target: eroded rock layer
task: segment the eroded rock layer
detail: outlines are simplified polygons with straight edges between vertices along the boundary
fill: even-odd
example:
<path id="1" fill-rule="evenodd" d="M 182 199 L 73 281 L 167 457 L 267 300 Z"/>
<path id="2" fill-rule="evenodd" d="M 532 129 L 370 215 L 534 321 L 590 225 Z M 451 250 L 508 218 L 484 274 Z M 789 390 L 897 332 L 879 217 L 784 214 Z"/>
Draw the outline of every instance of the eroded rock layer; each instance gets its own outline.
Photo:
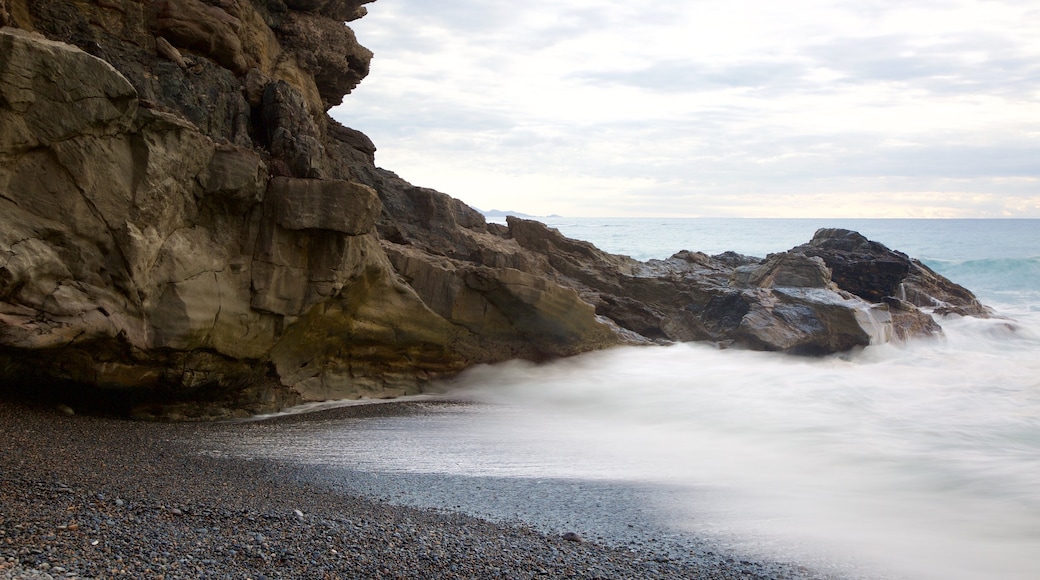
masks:
<path id="1" fill-rule="evenodd" d="M 509 218 L 508 225 L 488 224 L 479 213 L 445 194 L 411 185 L 374 164 L 375 147 L 367 137 L 330 119 L 326 113 L 368 73 L 369 53 L 344 23 L 365 14 L 361 0 L 0 1 L 0 163 L 0 379 L 24 391 L 58 383 L 72 389 L 102 389 L 128 399 L 161 401 L 164 416 L 217 417 L 269 411 L 304 401 L 417 394 L 429 380 L 454 374 L 472 365 L 516 358 L 542 360 L 625 343 L 702 340 L 728 345 L 811 354 L 942 332 L 923 308 L 964 315 L 988 315 L 973 295 L 905 256 L 844 230 L 821 230 L 809 244 L 766 258 L 681 252 L 667 260 L 642 263 L 569 239 L 537 222 Z"/>

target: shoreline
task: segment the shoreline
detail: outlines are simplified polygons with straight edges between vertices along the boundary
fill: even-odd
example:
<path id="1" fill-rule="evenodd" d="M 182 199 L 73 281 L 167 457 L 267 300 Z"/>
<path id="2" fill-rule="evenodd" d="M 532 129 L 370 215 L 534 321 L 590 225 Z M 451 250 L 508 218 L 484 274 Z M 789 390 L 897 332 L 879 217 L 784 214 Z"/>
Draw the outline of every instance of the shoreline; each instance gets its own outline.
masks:
<path id="1" fill-rule="evenodd" d="M 69 416 L 54 410 L 0 400 L 0 507 L 0 578 L 204 577 L 289 578 L 349 577 L 354 578 L 706 578 L 710 579 L 822 577 L 797 566 L 723 558 L 700 562 L 675 560 L 646 551 L 569 540 L 518 523 L 496 523 L 446 509 L 405 507 L 352 494 L 316 482 L 299 467 L 276 461 L 206 456 L 190 442 L 211 431 L 235 427 L 226 423 L 149 423 L 82 415 Z M 341 407 L 316 412 L 327 420 L 422 412 L 406 402 Z M 274 417 L 252 425 L 276 426 L 316 417 L 310 413 Z"/>

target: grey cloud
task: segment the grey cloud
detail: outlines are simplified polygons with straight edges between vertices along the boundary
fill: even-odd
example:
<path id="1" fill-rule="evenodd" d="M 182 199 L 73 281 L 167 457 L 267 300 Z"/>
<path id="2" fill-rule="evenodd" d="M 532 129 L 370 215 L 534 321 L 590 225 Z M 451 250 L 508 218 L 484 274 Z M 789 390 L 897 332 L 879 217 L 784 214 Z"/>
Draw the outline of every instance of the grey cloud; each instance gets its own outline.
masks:
<path id="1" fill-rule="evenodd" d="M 583 138 L 591 143 L 619 140 L 621 147 L 618 158 L 604 164 L 596 148 L 586 151 L 579 145 L 570 148 L 567 159 L 579 172 L 615 178 L 645 178 L 662 180 L 741 183 L 756 182 L 765 188 L 772 188 L 782 182 L 797 183 L 809 180 L 883 177 L 888 178 L 957 179 L 1040 178 L 1040 139 L 1017 135 L 1006 135 L 998 139 L 971 141 L 971 135 L 938 135 L 922 138 L 915 143 L 898 146 L 889 144 L 883 134 L 846 132 L 835 134 L 791 133 L 780 127 L 757 127 L 744 131 L 720 131 L 713 125 L 727 126 L 728 119 L 722 118 L 690 121 L 615 125 L 590 130 Z M 668 148 L 658 148 L 655 143 L 671 143 Z"/>
<path id="2" fill-rule="evenodd" d="M 406 137 L 424 131 L 445 130 L 462 135 L 482 131 L 507 131 L 516 124 L 503 113 L 469 107 L 447 100 L 435 98 L 426 93 L 407 93 L 393 99 L 392 109 L 378 109 L 370 107 L 359 109 L 351 107 L 349 101 L 344 105 L 331 110 L 332 115 L 343 124 L 366 132 L 370 131 L 392 138 Z"/>
<path id="3" fill-rule="evenodd" d="M 511 45 L 517 50 L 536 50 L 579 37 L 589 32 L 619 26 L 627 30 L 637 26 L 668 23 L 680 10 L 664 5 L 648 5 L 637 10 L 629 8 L 619 15 L 608 6 L 593 8 L 571 7 L 565 3 L 535 0 L 524 3 L 496 3 L 483 0 L 455 0 L 436 2 L 425 0 L 392 0 L 399 15 L 395 25 L 417 29 L 430 26 L 472 39 L 479 38 L 498 43 Z M 523 29 L 513 29 L 512 25 L 523 18 L 526 25 Z M 422 45 L 414 38 L 416 46 Z"/>
<path id="4" fill-rule="evenodd" d="M 748 62 L 723 67 L 697 62 L 673 61 L 654 63 L 640 69 L 625 71 L 593 71 L 574 74 L 572 78 L 592 84 L 625 85 L 672 93 L 692 92 L 724 88 L 762 88 L 769 87 L 773 90 L 795 86 L 797 80 L 809 70 L 804 65 L 796 63 Z"/>
<path id="5" fill-rule="evenodd" d="M 433 2 L 426 0 L 384 0 L 393 1 L 399 18 L 412 26 L 429 25 L 441 28 L 473 32 L 484 32 L 498 28 L 510 21 L 516 9 L 513 5 L 475 0 L 460 0 L 440 2 Z"/>
<path id="6" fill-rule="evenodd" d="M 1040 143 L 1025 141 L 1012 141 L 987 145 L 965 144 L 940 144 L 932 143 L 903 148 L 874 148 L 854 162 L 850 160 L 838 160 L 835 167 L 841 175 L 852 176 L 885 175 L 950 178 L 979 178 L 1040 177 L 1040 166 L 1037 162 Z"/>
<path id="7" fill-rule="evenodd" d="M 1024 95 L 1040 89 L 1040 64 L 1035 59 L 1019 56 L 1017 47 L 1003 39 L 983 36 L 955 39 L 921 46 L 910 36 L 882 36 L 873 38 L 848 39 L 808 48 L 802 53 L 821 66 L 845 75 L 840 83 L 849 84 L 883 81 L 897 82 L 941 94 L 974 93 Z M 968 55 L 985 55 L 984 59 L 969 63 Z"/>
<path id="8" fill-rule="evenodd" d="M 1016 48 L 1005 42 L 983 38 L 916 47 L 910 37 L 875 37 L 866 39 L 849 39 L 805 49 L 802 54 L 805 58 L 783 62 L 767 59 L 720 66 L 694 60 L 658 62 L 633 70 L 588 71 L 574 74 L 572 78 L 595 85 L 614 85 L 633 86 L 666 93 L 680 93 L 732 88 L 750 89 L 754 92 L 784 94 L 795 92 L 830 93 L 844 86 L 883 82 L 892 82 L 942 95 L 977 94 L 1029 97 L 1040 89 L 1040 61 L 1017 54 Z M 816 69 L 827 69 L 844 76 L 836 81 L 808 81 L 808 75 Z M 966 62 L 968 53 L 987 55 L 978 62 Z"/>

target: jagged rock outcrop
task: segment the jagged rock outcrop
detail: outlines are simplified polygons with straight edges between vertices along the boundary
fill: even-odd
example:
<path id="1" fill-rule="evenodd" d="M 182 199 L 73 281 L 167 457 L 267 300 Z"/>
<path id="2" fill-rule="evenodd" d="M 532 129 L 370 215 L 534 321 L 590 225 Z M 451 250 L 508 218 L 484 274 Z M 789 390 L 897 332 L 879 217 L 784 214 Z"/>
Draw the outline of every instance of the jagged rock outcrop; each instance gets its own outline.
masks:
<path id="1" fill-rule="evenodd" d="M 892 335 L 890 315 L 886 306 L 867 303 L 835 285 L 823 261 L 800 253 L 781 253 L 762 260 L 732 254 L 714 257 L 695 252 L 680 252 L 669 259 L 640 263 L 622 256 L 607 255 L 588 244 L 568 240 L 538 222 L 508 218 L 510 231 L 522 246 L 548 253 L 553 271 L 561 283 L 578 287 L 600 314 L 645 337 L 675 341 L 707 340 L 726 346 L 735 344 L 751 348 L 807 354 L 831 353 L 889 340 Z"/>
<path id="2" fill-rule="evenodd" d="M 527 219 L 492 225 L 458 199 L 408 183 L 374 164 L 375 146 L 364 134 L 335 122 L 325 114 L 366 75 L 371 56 L 343 23 L 364 14 L 362 0 L 1 1 L 0 28 L 0 382 L 21 390 L 59 384 L 69 393 L 118 393 L 118 400 L 160 401 L 166 417 L 217 417 L 266 411 L 309 400 L 418 393 L 426 383 L 475 365 L 520 357 L 539 361 L 625 343 L 702 340 L 750 348 L 812 354 L 942 332 L 923 308 L 966 315 L 988 315 L 973 295 L 905 256 L 846 231 L 822 230 L 807 245 L 762 259 L 729 253 L 713 256 L 687 251 L 647 263 L 609 254 Z"/>
<path id="3" fill-rule="evenodd" d="M 178 110 L 167 93 L 157 100 L 143 99 L 133 81 L 105 61 L 69 45 L 19 30 L 3 29 L 0 38 L 0 375 L 23 382 L 47 380 L 200 399 L 212 396 L 252 413 L 306 400 L 416 393 L 426 381 L 476 364 L 520 357 L 543 359 L 616 344 L 617 338 L 574 291 L 514 270 L 433 265 L 425 279 L 432 282 L 439 270 L 452 280 L 452 306 L 438 314 L 396 270 L 374 229 L 383 207 L 375 190 L 348 178 L 318 180 L 326 166 L 323 141 L 354 160 L 370 164 L 374 146 L 359 133 L 334 124 L 331 137 L 322 133 L 329 120 L 315 123 L 304 94 L 286 80 L 227 69 L 249 118 L 266 119 L 243 148 L 227 125 L 191 119 L 191 110 Z M 169 35 L 186 56 L 219 67 L 210 47 L 202 49 Z M 185 406 L 181 412 L 211 416 L 233 412 L 226 406 Z M 267 79 L 259 103 L 249 105 L 247 80 Z M 416 286 L 442 295 L 432 306 L 444 307 L 448 287 Z M 241 16 L 244 3 L 233 3 Z"/>
<path id="4" fill-rule="evenodd" d="M 955 314 L 965 316 L 988 317 L 992 315 L 992 310 L 981 304 L 971 292 L 937 274 L 919 261 L 897 251 L 890 250 L 881 244 L 869 240 L 857 232 L 837 229 L 821 229 L 809 243 L 791 250 L 822 258 L 842 288 L 869 301 L 876 302 L 894 298 L 908 302 L 914 306 L 933 309 L 940 314 Z"/>

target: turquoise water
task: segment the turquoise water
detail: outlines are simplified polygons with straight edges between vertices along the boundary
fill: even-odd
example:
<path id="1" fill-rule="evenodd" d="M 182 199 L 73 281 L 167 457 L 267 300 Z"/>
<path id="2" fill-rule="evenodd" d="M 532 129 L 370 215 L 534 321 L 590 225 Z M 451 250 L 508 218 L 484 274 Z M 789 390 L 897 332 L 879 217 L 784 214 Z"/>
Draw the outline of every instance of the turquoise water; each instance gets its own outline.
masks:
<path id="1" fill-rule="evenodd" d="M 729 250 L 760 256 L 785 250 L 808 241 L 818 228 L 844 228 L 857 231 L 871 239 L 920 259 L 975 260 L 997 258 L 1040 258 L 1040 220 L 1004 220 L 850 219 L 654 218 L 556 218 L 539 218 L 539 220 L 571 237 L 586 240 L 609 252 L 629 255 L 637 259 L 664 258 L 680 250 L 702 251 L 711 255 Z"/>
<path id="2" fill-rule="evenodd" d="M 668 538 L 699 537 L 750 556 L 800 563 L 842 577 L 985 580 L 1040 579 L 1040 227 L 1039 221 L 815 220 L 616 220 L 559 218 L 546 221 L 568 235 L 592 241 L 604 249 L 641 258 L 663 258 L 681 249 L 763 255 L 807 242 L 817 227 L 848 227 L 917 258 L 968 287 L 1010 319 L 943 318 L 944 339 L 874 346 L 844 355 L 812 359 L 691 344 L 609 350 L 541 365 L 520 362 L 477 368 L 438 388 L 485 404 L 432 409 L 425 414 L 333 424 L 222 443 L 247 455 L 265 455 L 342 470 L 341 483 L 353 491 L 402 503 L 455 509 L 495 519 L 524 521 L 550 532 L 569 530 L 623 544 L 635 541 L 626 530 L 650 529 L 662 545 Z"/>

